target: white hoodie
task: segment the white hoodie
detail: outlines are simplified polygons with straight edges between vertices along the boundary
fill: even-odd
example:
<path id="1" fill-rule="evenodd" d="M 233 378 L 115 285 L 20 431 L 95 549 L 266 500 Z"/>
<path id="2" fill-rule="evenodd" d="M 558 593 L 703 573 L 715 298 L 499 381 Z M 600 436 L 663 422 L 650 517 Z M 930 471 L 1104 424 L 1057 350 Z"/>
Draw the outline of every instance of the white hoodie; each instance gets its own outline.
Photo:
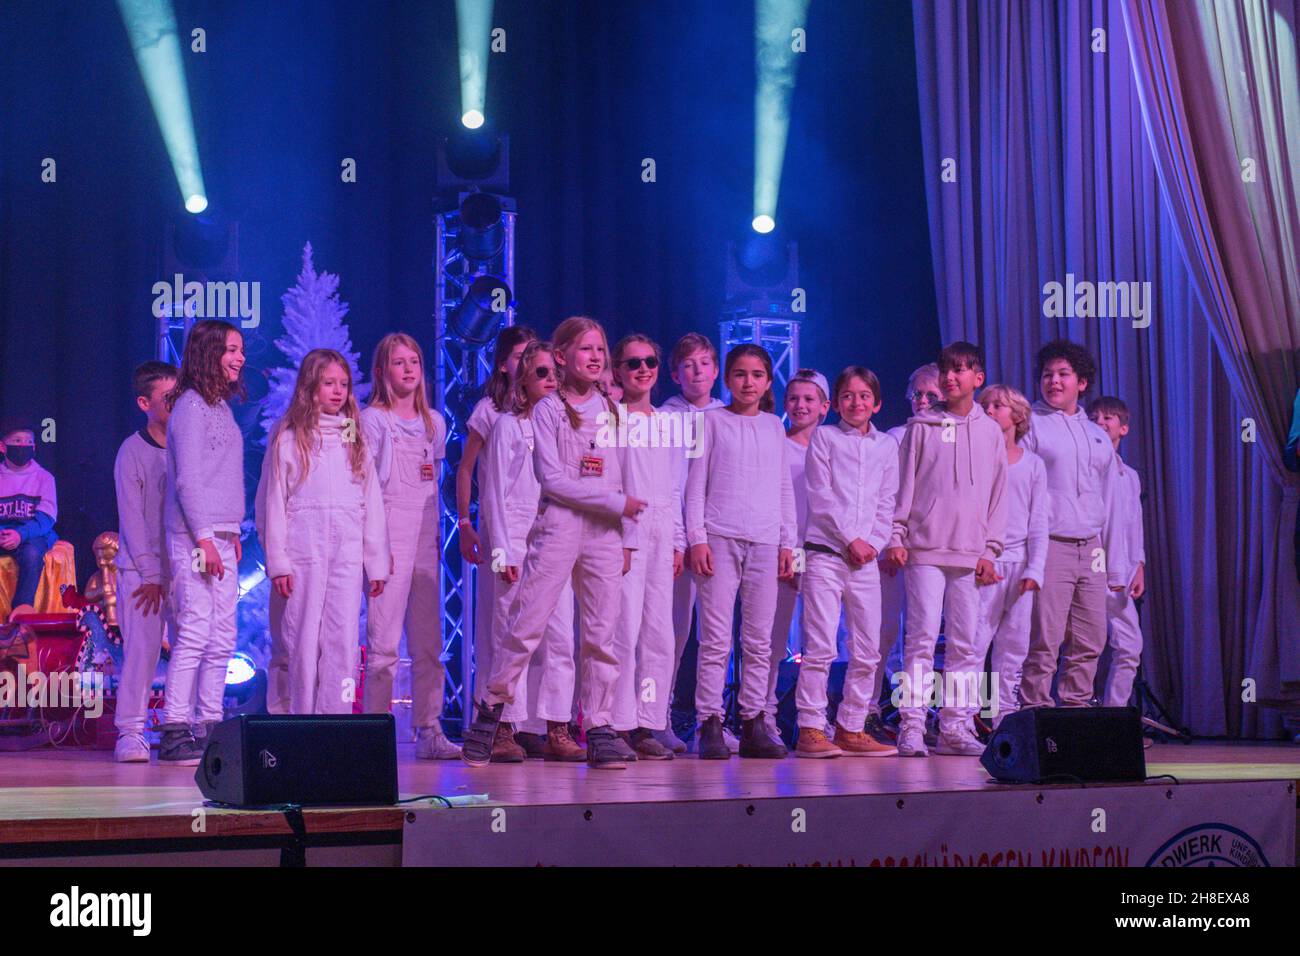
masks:
<path id="1" fill-rule="evenodd" d="M 1100 535 L 1102 548 L 1107 556 L 1108 584 L 1114 586 L 1127 584 L 1110 556 L 1119 554 L 1114 549 L 1112 513 L 1117 471 L 1112 443 L 1105 431 L 1088 418 L 1081 406 L 1070 416 L 1039 400 L 1032 405 L 1029 431 L 1020 446 L 1039 455 L 1046 468 L 1050 504 L 1049 535 L 1083 540 Z"/>

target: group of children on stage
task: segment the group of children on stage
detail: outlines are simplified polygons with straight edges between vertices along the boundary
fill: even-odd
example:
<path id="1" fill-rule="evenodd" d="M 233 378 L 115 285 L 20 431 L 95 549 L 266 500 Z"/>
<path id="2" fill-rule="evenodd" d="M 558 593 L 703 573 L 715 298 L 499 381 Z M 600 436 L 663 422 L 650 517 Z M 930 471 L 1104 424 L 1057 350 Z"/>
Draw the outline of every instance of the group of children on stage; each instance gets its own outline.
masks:
<path id="1" fill-rule="evenodd" d="M 777 674 L 794 620 L 803 638 L 797 687 L 798 757 L 926 755 L 925 714 L 939 705 L 938 753 L 980 754 L 974 719 L 1052 703 L 1053 683 L 1063 706 L 1088 705 L 1110 618 L 1112 657 L 1103 702 L 1127 703 L 1142 644 L 1133 603 L 1144 587 L 1139 486 L 1117 453 L 1129 412 L 1117 398 L 1079 404 L 1096 373 L 1086 349 L 1061 340 L 1038 354 L 1042 400 L 1031 405 L 1011 386 L 987 385 L 978 347 L 955 342 L 909 379 L 910 422 L 885 434 L 872 423 L 882 404 L 880 381 L 867 367 L 847 366 L 834 380 L 802 369 L 785 390 L 786 428 L 774 412 L 772 357 L 758 345 L 735 346 L 722 363 L 708 338 L 688 333 L 670 352 L 667 369 L 682 393 L 654 407 L 664 355 L 652 338 L 630 334 L 610 349 L 600 323 L 573 316 L 546 341 L 517 325 L 498 336 L 491 380 L 471 416 L 456 483 L 462 555 L 478 565 L 475 711 L 461 750 L 441 732 L 438 481 L 447 424 L 428 404 L 422 351 L 409 335 L 388 334 L 375 349 L 372 398 L 359 410 L 346 358 L 326 349 L 304 358 L 289 410 L 271 432 L 255 510 L 272 586 L 268 708 L 277 713 L 348 713 L 353 707 L 360 601 L 367 599 L 365 711 L 387 712 L 403 629 L 413 670 L 417 757 L 484 764 L 537 757 L 610 769 L 686 751 L 669 723 L 669 705 L 694 612 L 698 622 L 696 754 L 703 759 L 787 757 L 775 726 Z M 148 760 L 143 712 L 169 610 L 175 618 L 159 759 L 195 763 L 209 724 L 220 719 L 226 664 L 234 649 L 243 470 L 242 439 L 226 401 L 242 392 L 243 339 L 232 325 L 207 319 L 191 331 L 180 370 L 152 361 L 136 371 L 136 393 L 148 425 L 123 444 L 116 471 L 121 529 L 126 663 L 118 693 L 119 760 Z M 880 719 L 885 660 L 904 619 L 902 666 L 893 693 L 902 720 L 895 742 Z M 736 606 L 740 606 L 739 740 L 722 726 Z M 827 725 L 828 678 L 843 617 L 848 665 L 833 728 Z M 942 686 L 935 692 L 934 653 L 942 619 L 945 644 Z M 478 526 L 469 519 L 474 474 L 481 489 Z M 720 370 L 730 403 L 712 396 Z M 571 731 L 580 713 L 586 746 Z"/>

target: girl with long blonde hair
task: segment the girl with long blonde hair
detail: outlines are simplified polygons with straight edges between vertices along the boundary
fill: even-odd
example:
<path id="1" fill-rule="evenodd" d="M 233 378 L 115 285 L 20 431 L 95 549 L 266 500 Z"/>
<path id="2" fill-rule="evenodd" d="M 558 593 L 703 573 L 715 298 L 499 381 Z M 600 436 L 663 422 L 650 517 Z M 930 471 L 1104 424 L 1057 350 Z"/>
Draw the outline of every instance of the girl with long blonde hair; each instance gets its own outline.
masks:
<path id="1" fill-rule="evenodd" d="M 368 577 L 370 597 L 383 593 L 391 562 L 382 500 L 371 459 L 361 432 L 350 367 L 344 356 L 332 349 L 315 349 L 303 358 L 287 413 L 272 429 L 257 496 L 258 525 L 266 554 L 266 571 L 278 603 L 271 669 L 270 707 L 299 714 L 350 714 L 355 696 L 360 610 L 364 580 Z"/>
<path id="2" fill-rule="evenodd" d="M 442 659 L 441 609 L 439 604 L 440 542 L 439 476 L 445 453 L 447 422 L 429 403 L 423 352 L 415 339 L 404 332 L 386 334 L 374 350 L 371 399 L 360 415 L 363 433 L 374 454 L 384 516 L 388 527 L 393 562 L 384 592 L 369 599 L 367 614 L 367 646 L 364 708 L 367 713 L 389 713 L 403 631 L 412 668 L 412 719 L 416 732 L 416 757 L 424 759 L 456 759 L 460 750 L 447 739 L 440 723 L 446 674 Z"/>
<path id="3" fill-rule="evenodd" d="M 600 386 L 608 363 L 608 343 L 602 326 L 588 317 L 571 317 L 560 324 L 553 337 L 558 387 L 533 407 L 534 469 L 540 484 L 539 511 L 528 538 L 528 549 L 506 633 L 501 635 L 484 696 L 477 701 L 475 718 L 466 736 L 463 758 L 473 767 L 489 763 L 504 707 L 515 700 L 518 687 L 557 607 L 566 582 L 572 581 L 581 615 L 581 702 L 586 728 L 588 765 L 597 769 L 624 769 L 631 751 L 611 727 L 619 666 L 614 651 L 614 632 L 619 610 L 621 574 L 626 571 L 624 547 L 636 547 L 636 519 L 647 503 L 625 492 L 621 449 L 609 439 L 618 411 Z"/>

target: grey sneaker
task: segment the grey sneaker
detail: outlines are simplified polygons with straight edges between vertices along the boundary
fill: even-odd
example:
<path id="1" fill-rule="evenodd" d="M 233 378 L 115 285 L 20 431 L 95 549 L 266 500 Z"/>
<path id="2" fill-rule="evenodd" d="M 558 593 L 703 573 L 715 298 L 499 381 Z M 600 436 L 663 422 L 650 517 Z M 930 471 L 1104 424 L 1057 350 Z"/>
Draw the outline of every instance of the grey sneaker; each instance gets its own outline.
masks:
<path id="1" fill-rule="evenodd" d="M 120 733 L 115 746 L 114 757 L 116 762 L 141 762 L 148 763 L 150 759 L 150 747 L 142 732 Z"/>
<path id="2" fill-rule="evenodd" d="M 629 742 L 630 732 L 616 731 L 616 738 L 613 744 L 626 762 L 634 762 L 638 759 L 637 754 Z"/>
<path id="3" fill-rule="evenodd" d="M 646 728 L 638 728 L 629 734 L 629 742 L 640 759 L 653 760 L 673 760 L 673 751 L 664 745 L 655 737 L 654 732 Z"/>
<path id="4" fill-rule="evenodd" d="M 197 744 L 201 747 L 206 747 L 206 742 L 213 728 L 220 722 L 218 721 L 198 721 L 191 725 L 192 736 Z"/>
<path id="5" fill-rule="evenodd" d="M 447 739 L 441 728 L 435 727 L 419 728 L 417 734 L 415 754 L 417 759 L 432 760 L 453 760 L 461 757 L 461 748 Z"/>
<path id="6" fill-rule="evenodd" d="M 941 732 L 935 748 L 936 753 L 945 755 L 978 756 L 983 754 L 985 747 L 968 727 L 958 727 L 948 729 Z"/>
<path id="7" fill-rule="evenodd" d="M 586 736 L 587 761 L 589 768 L 601 770 L 626 770 L 626 761 L 615 743 L 619 739 L 617 734 L 609 725 L 587 729 Z"/>
<path id="8" fill-rule="evenodd" d="M 195 742 L 190 725 L 183 723 L 161 725 L 158 729 L 162 736 L 159 752 L 159 763 L 175 766 L 196 766 L 200 763 L 203 753 L 203 748 Z"/>
<path id="9" fill-rule="evenodd" d="M 929 757 L 929 750 L 925 740 L 923 726 L 916 724 L 904 726 L 900 733 L 897 747 L 899 756 L 910 757 Z"/>

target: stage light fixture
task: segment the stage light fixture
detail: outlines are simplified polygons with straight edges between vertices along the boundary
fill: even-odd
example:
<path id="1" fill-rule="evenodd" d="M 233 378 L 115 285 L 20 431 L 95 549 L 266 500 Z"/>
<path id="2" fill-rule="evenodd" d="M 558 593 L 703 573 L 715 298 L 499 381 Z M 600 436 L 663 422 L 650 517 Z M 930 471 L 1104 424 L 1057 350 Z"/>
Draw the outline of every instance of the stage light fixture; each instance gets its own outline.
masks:
<path id="1" fill-rule="evenodd" d="M 754 229 L 760 233 L 772 230 L 759 228 L 759 221 L 775 223 L 778 196 L 789 128 L 791 101 L 796 81 L 800 53 L 795 51 L 795 30 L 804 28 L 809 0 L 756 0 L 755 39 L 756 64 L 754 186 L 753 199 Z"/>
<path id="2" fill-rule="evenodd" d="M 228 661 L 226 681 L 227 693 L 233 692 L 237 688 L 251 680 L 255 677 L 257 670 L 255 662 L 246 654 L 242 652 L 236 652 Z"/>
<path id="3" fill-rule="evenodd" d="M 775 227 L 775 223 L 772 217 L 765 214 L 755 216 L 752 222 L 752 227 L 756 233 L 765 234 L 772 232 Z"/>
<path id="4" fill-rule="evenodd" d="M 175 15 L 170 0 L 116 0 L 138 67 L 157 120 L 185 206 L 192 213 L 201 212 L 207 204 L 187 89 Z"/>
<path id="5" fill-rule="evenodd" d="M 500 277 L 489 275 L 480 275 L 471 282 L 460 303 L 449 315 L 449 321 L 455 333 L 468 342 L 478 345 L 485 344 L 493 339 L 506 319 L 506 308 L 513 303 L 512 293 L 508 284 Z"/>
<path id="6" fill-rule="evenodd" d="M 456 10 L 462 122 L 467 128 L 476 129 L 482 126 L 484 118 L 486 82 L 493 7 L 493 0 L 456 0 Z"/>
<path id="7" fill-rule="evenodd" d="M 476 261 L 489 261 L 501 252 L 505 242 L 505 226 L 500 198 L 488 193 L 476 192 L 466 196 L 459 206 L 460 234 L 460 248 L 467 257 Z"/>

